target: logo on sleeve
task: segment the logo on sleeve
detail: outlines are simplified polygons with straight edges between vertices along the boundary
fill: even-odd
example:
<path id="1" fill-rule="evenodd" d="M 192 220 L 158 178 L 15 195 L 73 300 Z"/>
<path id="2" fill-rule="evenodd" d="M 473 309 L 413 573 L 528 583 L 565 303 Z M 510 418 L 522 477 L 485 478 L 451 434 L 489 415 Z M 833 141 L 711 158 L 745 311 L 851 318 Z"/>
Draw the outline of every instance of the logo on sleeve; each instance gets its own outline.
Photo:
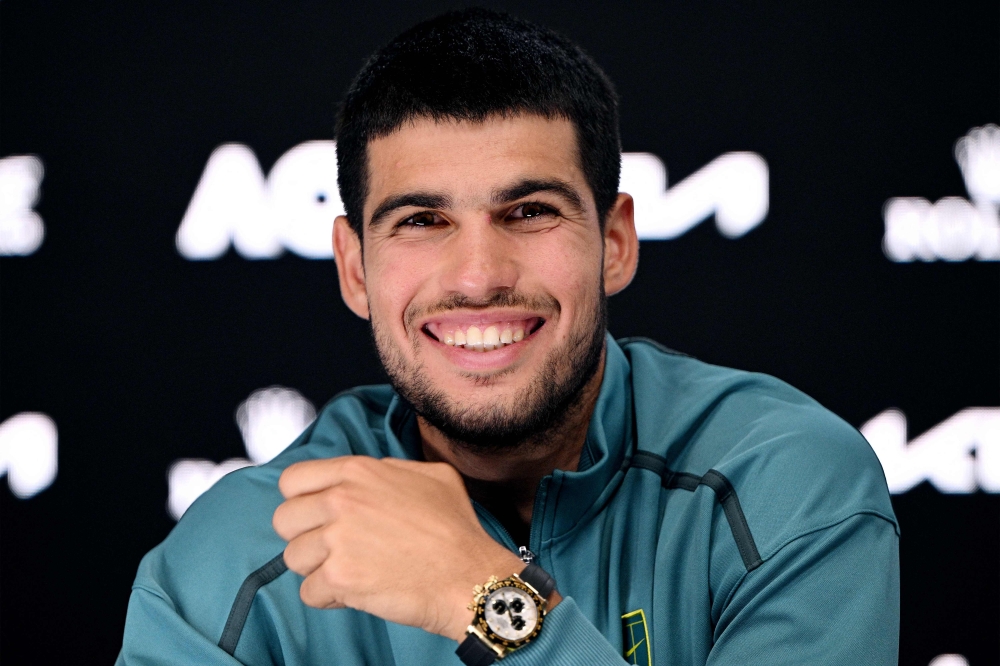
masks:
<path id="1" fill-rule="evenodd" d="M 623 643 L 623 655 L 627 663 L 645 666 L 652 666 L 651 650 L 646 620 L 643 609 L 639 609 L 622 615 Z"/>

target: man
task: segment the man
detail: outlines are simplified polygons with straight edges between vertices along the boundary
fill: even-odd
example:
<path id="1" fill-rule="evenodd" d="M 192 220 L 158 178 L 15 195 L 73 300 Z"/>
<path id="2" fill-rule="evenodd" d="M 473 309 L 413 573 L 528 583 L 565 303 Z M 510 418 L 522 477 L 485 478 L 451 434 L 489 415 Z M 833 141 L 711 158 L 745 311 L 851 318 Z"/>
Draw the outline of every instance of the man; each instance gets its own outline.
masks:
<path id="1" fill-rule="evenodd" d="M 638 252 L 631 196 L 617 193 L 620 159 L 616 95 L 600 69 L 574 45 L 547 30 L 492 12 L 472 10 L 440 16 L 401 35 L 368 61 L 347 94 L 338 122 L 339 183 L 347 214 L 335 221 L 333 241 L 342 296 L 350 309 L 368 321 L 392 386 L 360 387 L 336 397 L 294 444 L 270 464 L 229 474 L 192 506 L 165 542 L 142 560 L 130 603 L 120 663 L 377 664 L 587 664 L 888 664 L 896 661 L 898 625 L 898 531 L 879 463 L 860 434 L 801 393 L 770 377 L 710 366 L 643 340 L 615 341 L 606 334 L 606 297 L 626 287 L 636 271 Z"/>

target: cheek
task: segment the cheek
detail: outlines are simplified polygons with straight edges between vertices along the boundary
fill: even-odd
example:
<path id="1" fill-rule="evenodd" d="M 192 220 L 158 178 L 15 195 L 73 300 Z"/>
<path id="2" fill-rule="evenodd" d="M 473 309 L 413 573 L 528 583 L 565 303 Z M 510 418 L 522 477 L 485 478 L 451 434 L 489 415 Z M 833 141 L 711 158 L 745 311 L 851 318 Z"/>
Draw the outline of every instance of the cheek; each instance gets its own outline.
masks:
<path id="1" fill-rule="evenodd" d="M 582 239 L 573 235 L 569 238 L 553 238 L 551 243 L 536 244 L 526 256 L 530 256 L 531 273 L 538 277 L 539 286 L 547 291 L 560 302 L 564 315 L 569 315 L 571 319 L 579 316 L 592 307 L 589 303 L 599 291 L 602 266 L 601 249 L 588 239 Z"/>
<path id="2" fill-rule="evenodd" d="M 602 267 L 601 262 L 601 248 L 588 239 L 579 238 L 573 235 L 569 238 L 553 238 L 552 242 L 534 246 L 525 256 L 530 257 L 532 271 L 561 301 L 564 297 L 575 301 L 585 295 L 590 296 L 595 284 L 599 285 Z"/>
<path id="3" fill-rule="evenodd" d="M 386 243 L 374 249 L 365 263 L 369 305 L 373 316 L 384 330 L 391 331 L 394 337 L 409 337 L 417 331 L 406 331 L 405 319 L 406 309 L 417 303 L 425 304 L 434 298 L 431 287 L 435 280 L 434 267 L 441 265 L 442 257 L 433 243 Z"/>
<path id="4" fill-rule="evenodd" d="M 369 303 L 372 318 L 377 320 L 380 325 L 395 330 L 402 326 L 402 317 L 408 303 L 412 300 L 419 278 L 412 270 L 408 270 L 408 265 L 401 261 L 396 260 L 382 252 L 378 259 L 366 263 L 366 279 Z"/>

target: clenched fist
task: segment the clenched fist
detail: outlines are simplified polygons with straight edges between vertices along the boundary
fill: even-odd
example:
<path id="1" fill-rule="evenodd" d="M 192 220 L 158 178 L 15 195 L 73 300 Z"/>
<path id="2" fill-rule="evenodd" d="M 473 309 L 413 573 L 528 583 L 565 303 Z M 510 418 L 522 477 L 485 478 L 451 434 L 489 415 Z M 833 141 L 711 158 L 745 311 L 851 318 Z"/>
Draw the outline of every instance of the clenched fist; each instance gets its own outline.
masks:
<path id="1" fill-rule="evenodd" d="M 297 463 L 287 468 L 280 477 L 279 488 L 286 499 L 273 514 L 273 527 L 288 543 L 283 558 L 290 569 L 306 577 L 300 588 L 300 596 L 307 605 L 319 608 L 351 607 L 396 623 L 409 625 L 461 641 L 474 614 L 466 608 L 472 599 L 473 586 L 484 583 L 491 574 L 503 579 L 525 567 L 518 557 L 492 539 L 481 527 L 459 473 L 448 464 L 348 456 Z"/>

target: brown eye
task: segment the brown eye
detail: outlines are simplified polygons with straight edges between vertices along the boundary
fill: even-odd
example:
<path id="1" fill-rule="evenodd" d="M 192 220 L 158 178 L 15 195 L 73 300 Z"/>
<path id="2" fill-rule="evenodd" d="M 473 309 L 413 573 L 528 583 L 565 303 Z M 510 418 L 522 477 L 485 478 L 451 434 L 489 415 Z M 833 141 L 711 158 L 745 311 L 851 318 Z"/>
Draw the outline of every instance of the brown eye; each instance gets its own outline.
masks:
<path id="1" fill-rule="evenodd" d="M 421 227 L 433 226 L 435 223 L 435 215 L 430 212 L 421 212 L 407 219 L 404 223 L 412 226 Z"/>
<path id="2" fill-rule="evenodd" d="M 512 216 L 516 218 L 531 218 L 554 213 L 553 209 L 542 204 L 536 203 L 524 203 L 513 211 Z"/>

